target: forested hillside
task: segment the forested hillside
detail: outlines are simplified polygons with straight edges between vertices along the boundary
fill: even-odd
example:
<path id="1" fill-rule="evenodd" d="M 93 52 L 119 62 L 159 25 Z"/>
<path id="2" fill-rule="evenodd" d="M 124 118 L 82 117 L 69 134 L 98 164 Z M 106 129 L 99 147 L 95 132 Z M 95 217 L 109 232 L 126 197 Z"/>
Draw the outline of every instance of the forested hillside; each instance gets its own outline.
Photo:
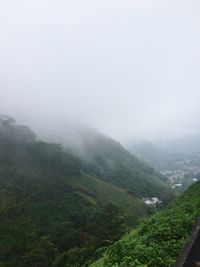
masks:
<path id="1" fill-rule="evenodd" d="M 109 248 L 107 250 L 104 257 L 98 262 L 92 265 L 91 267 L 101 267 L 122 266 L 126 267 L 130 266 L 145 267 L 171 267 L 174 265 L 176 258 L 185 244 L 187 239 L 190 234 L 195 223 L 200 215 L 200 181 L 190 187 L 186 192 L 166 208 L 143 222 L 134 230 L 129 234 L 128 234 Z"/>
<path id="2" fill-rule="evenodd" d="M 94 176 L 97 176 L 104 181 L 112 183 L 124 188 L 130 192 L 144 197 L 148 196 L 150 197 L 157 196 L 163 200 L 167 200 L 171 197 L 171 193 L 166 184 L 166 178 L 156 171 L 151 167 L 140 160 L 126 150 L 121 144 L 110 138 L 105 136 L 102 134 L 90 129 L 81 129 L 77 138 L 78 146 L 71 147 L 70 149 L 82 162 L 82 166 L 84 171 Z M 70 147 L 67 141 L 63 143 L 65 147 Z"/>
<path id="3" fill-rule="evenodd" d="M 7 116 L 1 116 L 0 121 L 0 262 L 2 266 L 12 267 L 35 266 L 47 267 L 52 266 L 56 267 L 63 266 L 83 266 L 99 255 L 98 249 L 117 240 L 138 222 L 139 218 L 147 216 L 148 210 L 139 194 L 153 195 L 163 189 L 163 199 L 170 197 L 170 191 L 154 170 L 130 155 L 127 151 L 110 139 L 100 143 L 96 142 L 94 147 L 90 146 L 92 153 L 88 153 L 88 158 L 84 160 L 64 151 L 59 144 L 37 141 L 35 134 L 27 127 L 16 124 L 15 120 Z M 102 158 L 105 152 L 105 158 L 101 159 L 95 156 L 99 154 Z M 108 162 L 115 164 L 110 167 Z M 153 190 L 153 186 L 158 189 Z"/>

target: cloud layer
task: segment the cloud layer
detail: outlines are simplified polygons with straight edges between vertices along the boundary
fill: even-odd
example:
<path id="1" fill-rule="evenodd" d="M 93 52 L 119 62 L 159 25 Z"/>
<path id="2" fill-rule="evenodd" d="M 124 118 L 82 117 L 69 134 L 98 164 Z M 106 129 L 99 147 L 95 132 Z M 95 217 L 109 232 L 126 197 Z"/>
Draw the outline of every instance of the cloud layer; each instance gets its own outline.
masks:
<path id="1" fill-rule="evenodd" d="M 28 123 L 37 130 L 54 121 L 61 121 L 65 118 L 87 124 L 99 130 L 120 140 L 137 136 L 153 139 L 164 135 L 171 137 L 200 130 L 200 125 L 199 121 L 200 109 L 199 101 L 200 97 L 200 2 L 196 0 L 169 0 L 165 1 L 153 0 L 114 0 L 107 1 L 81 0 L 68 1 L 38 0 L 23 1 L 1 0 L 0 8 L 0 112 L 9 114 L 15 117 L 22 123 Z"/>

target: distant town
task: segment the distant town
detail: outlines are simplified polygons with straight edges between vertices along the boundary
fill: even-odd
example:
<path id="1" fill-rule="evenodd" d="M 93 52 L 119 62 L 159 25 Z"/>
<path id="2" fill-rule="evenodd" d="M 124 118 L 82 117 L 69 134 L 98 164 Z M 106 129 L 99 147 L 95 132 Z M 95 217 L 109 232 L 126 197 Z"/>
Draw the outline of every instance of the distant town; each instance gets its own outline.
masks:
<path id="1" fill-rule="evenodd" d="M 188 186 L 195 182 L 199 181 L 200 169 L 200 165 L 199 163 L 200 159 L 200 155 L 197 156 L 187 160 L 178 161 L 176 162 L 168 169 L 160 171 L 161 173 L 169 179 L 169 183 L 173 190 L 174 189 L 185 190 Z"/>

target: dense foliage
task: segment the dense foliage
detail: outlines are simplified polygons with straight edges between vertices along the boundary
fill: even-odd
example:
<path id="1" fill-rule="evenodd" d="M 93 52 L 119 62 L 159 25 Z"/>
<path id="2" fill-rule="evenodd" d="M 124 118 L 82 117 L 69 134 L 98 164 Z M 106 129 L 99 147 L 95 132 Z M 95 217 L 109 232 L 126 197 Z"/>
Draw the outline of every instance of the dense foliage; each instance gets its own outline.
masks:
<path id="1" fill-rule="evenodd" d="M 171 204 L 165 209 L 152 216 L 151 218 L 144 221 L 133 231 L 115 244 L 108 248 L 103 259 L 91 266 L 98 267 L 103 266 L 107 267 L 111 266 L 130 267 L 134 266 L 141 267 L 170 267 L 174 265 L 177 255 L 179 254 L 192 230 L 192 228 L 200 214 L 200 181 L 190 187 L 185 193 Z"/>
<path id="2" fill-rule="evenodd" d="M 66 254 L 67 258 L 66 262 L 75 262 L 74 250 L 78 251 L 83 256 L 78 259 L 77 264 L 82 265 L 95 250 L 104 244 L 105 240 L 115 240 L 123 234 L 125 229 L 123 225 L 127 221 L 126 214 L 114 205 L 98 206 L 94 205 L 81 195 L 78 190 L 71 186 L 67 178 L 70 176 L 76 177 L 80 176 L 79 161 L 63 153 L 59 146 L 40 142 L 21 144 L 17 147 L 10 143 L 3 142 L 1 148 L 1 159 L 4 161 L 0 168 L 1 185 L 0 194 L 0 260 L 7 266 L 51 266 L 55 260 L 54 266 L 59 266 L 58 263 L 61 256 Z M 104 226 L 108 229 L 105 235 Z M 2 155 L 8 155 L 8 152 L 10 156 L 6 158 Z M 18 154 L 16 157 L 16 150 Z"/>
<path id="3" fill-rule="evenodd" d="M 49 267 L 84 266 L 101 254 L 103 248 L 116 241 L 132 226 L 136 224 L 138 219 L 147 215 L 148 211 L 144 203 L 136 192 L 146 191 L 146 184 L 142 177 L 144 171 L 139 172 L 140 167 L 130 157 L 129 161 L 130 169 L 126 177 L 114 166 L 107 168 L 107 175 L 104 179 L 102 173 L 89 171 L 96 168 L 96 164 L 83 162 L 69 153 L 64 152 L 61 145 L 38 141 L 32 131 L 27 127 L 17 125 L 13 119 L 8 117 L 0 118 L 0 266 L 13 267 L 33 266 Z M 120 146 L 118 152 L 116 144 L 114 151 L 109 154 L 109 159 L 117 164 L 116 157 L 120 157 L 120 164 L 125 166 L 127 158 L 119 156 L 122 152 L 126 154 Z M 130 192 L 120 183 L 114 182 L 116 178 L 124 182 L 132 180 L 132 186 L 136 188 Z M 164 184 L 157 176 L 158 184 L 157 189 L 161 187 L 167 190 Z M 114 147 L 102 144 L 103 152 L 106 146 L 108 151 Z M 106 170 L 103 161 L 98 163 L 98 167 L 102 166 L 102 170 Z M 102 150 L 96 146 L 94 153 L 98 149 L 103 157 Z M 153 194 L 150 185 L 148 194 Z M 143 167 L 150 171 L 149 166 Z M 108 173 L 112 179 L 108 180 Z"/>
<path id="4" fill-rule="evenodd" d="M 72 148 L 72 149 L 76 156 L 80 158 L 82 162 L 83 170 L 93 176 L 96 176 L 103 180 L 107 182 L 113 183 L 128 190 L 131 193 L 136 194 L 142 196 L 147 196 L 152 197 L 157 196 L 163 200 L 167 200 L 171 197 L 170 192 L 166 185 L 165 180 L 164 182 L 165 177 L 158 173 L 151 167 L 145 163 L 139 160 L 125 149 L 121 144 L 101 134 L 91 130 L 86 130 L 80 134 L 81 144 L 77 149 Z"/>

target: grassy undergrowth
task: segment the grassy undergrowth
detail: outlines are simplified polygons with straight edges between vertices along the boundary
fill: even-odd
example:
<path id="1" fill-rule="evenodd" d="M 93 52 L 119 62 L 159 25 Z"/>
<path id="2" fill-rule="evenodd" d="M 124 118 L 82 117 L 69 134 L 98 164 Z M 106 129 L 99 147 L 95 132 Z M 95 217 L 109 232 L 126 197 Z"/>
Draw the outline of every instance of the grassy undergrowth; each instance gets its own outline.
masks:
<path id="1" fill-rule="evenodd" d="M 179 197 L 171 204 L 168 207 L 142 222 L 137 228 L 107 249 L 104 255 L 104 257 L 97 262 L 91 265 L 91 267 L 109 267 L 113 266 L 128 267 L 169 267 L 173 266 L 177 257 L 184 245 L 187 239 L 190 234 L 195 223 L 200 214 L 200 181 L 190 187 L 183 195 Z"/>

